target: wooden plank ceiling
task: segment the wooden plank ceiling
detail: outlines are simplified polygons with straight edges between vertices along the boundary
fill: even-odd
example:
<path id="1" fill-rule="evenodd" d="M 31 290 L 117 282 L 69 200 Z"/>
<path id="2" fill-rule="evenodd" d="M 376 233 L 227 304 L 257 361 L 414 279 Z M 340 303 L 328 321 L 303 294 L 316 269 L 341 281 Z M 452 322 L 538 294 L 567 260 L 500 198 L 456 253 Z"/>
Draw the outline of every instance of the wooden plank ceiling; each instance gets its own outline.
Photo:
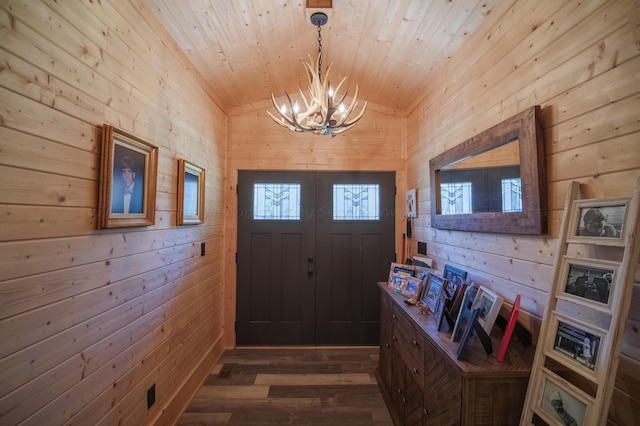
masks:
<path id="1" fill-rule="evenodd" d="M 357 83 L 360 91 L 359 99 L 405 111 L 426 95 L 423 90 L 431 75 L 451 57 L 492 10 L 500 0 L 307 0 L 209 0 L 143 0 L 211 86 L 224 111 L 269 99 L 272 91 L 276 98 L 308 87 L 306 74 L 300 60 L 310 53 L 315 59 L 318 49 L 318 30 L 310 21 L 311 14 L 320 10 L 328 15 L 329 21 L 322 29 L 323 64 L 333 63 L 330 81 L 337 83 L 342 77 L 347 76 L 346 86 L 352 95 Z M 314 8 L 319 5 L 331 7 Z"/>

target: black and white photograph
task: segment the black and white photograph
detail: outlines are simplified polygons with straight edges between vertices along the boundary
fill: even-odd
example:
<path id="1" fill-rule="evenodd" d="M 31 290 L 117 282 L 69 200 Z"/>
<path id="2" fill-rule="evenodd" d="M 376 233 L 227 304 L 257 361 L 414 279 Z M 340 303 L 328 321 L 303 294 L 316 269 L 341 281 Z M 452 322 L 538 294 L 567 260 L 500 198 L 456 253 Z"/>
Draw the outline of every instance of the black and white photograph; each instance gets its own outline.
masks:
<path id="1" fill-rule="evenodd" d="M 566 426 L 582 426 L 586 424 L 585 421 L 587 414 L 588 402 L 577 396 L 569 390 L 551 378 L 551 374 L 546 374 L 544 380 L 541 397 L 539 403 L 541 410 L 545 413 L 547 418 L 555 422 L 553 425 Z"/>
<path id="2" fill-rule="evenodd" d="M 601 343 L 601 337 L 591 333 L 577 326 L 558 319 L 556 333 L 553 345 L 554 351 L 572 360 L 576 363 L 592 371 L 596 370 L 595 369 L 598 353 Z"/>
<path id="3" fill-rule="evenodd" d="M 606 201 L 578 200 L 574 202 L 570 226 L 571 234 L 568 239 L 569 241 L 589 243 L 605 245 L 624 245 L 623 237 L 625 228 L 624 229 L 628 199 L 613 199 Z"/>
<path id="4" fill-rule="evenodd" d="M 606 263 L 603 261 L 596 261 L 584 262 L 573 259 L 567 258 L 564 270 L 565 283 L 564 290 L 566 294 L 606 305 L 609 304 L 612 287 L 614 283 L 616 268 L 613 263 Z M 604 266 L 611 264 L 611 267 Z"/>
<path id="5" fill-rule="evenodd" d="M 494 292 L 483 286 L 480 287 L 471 308 L 472 310 L 479 309 L 480 311 L 478 318 L 478 322 L 489 336 L 491 335 L 491 331 L 503 302 L 503 299 Z"/>

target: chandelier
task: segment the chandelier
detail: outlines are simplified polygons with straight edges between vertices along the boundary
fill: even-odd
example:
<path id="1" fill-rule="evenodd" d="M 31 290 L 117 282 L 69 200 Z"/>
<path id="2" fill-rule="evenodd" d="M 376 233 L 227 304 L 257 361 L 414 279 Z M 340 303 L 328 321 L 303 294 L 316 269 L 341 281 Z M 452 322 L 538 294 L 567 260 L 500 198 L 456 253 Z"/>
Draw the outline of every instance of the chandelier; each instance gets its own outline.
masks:
<path id="1" fill-rule="evenodd" d="M 346 80 L 346 76 L 342 79 L 336 88 L 332 88 L 329 79 L 329 74 L 332 64 L 327 67 L 324 78 L 322 74 L 322 42 L 321 27 L 329 21 L 326 14 L 319 12 L 311 15 L 311 22 L 317 27 L 318 35 L 318 54 L 314 65 L 311 55 L 307 55 L 307 60 L 301 59 L 307 73 L 309 85 L 307 96 L 300 88 L 299 92 L 304 104 L 304 111 L 298 101 L 293 101 L 286 91 L 285 94 L 288 102 L 278 106 L 275 97 L 271 93 L 271 98 L 278 115 L 274 115 L 270 111 L 266 112 L 276 123 L 294 132 L 308 132 L 320 135 L 329 135 L 333 137 L 344 132 L 354 126 L 363 115 L 367 105 L 365 101 L 362 110 L 352 119 L 348 118 L 357 105 L 358 88 L 356 84 L 355 94 L 348 106 L 344 104 L 347 93 L 340 97 L 338 93 L 342 85 Z"/>

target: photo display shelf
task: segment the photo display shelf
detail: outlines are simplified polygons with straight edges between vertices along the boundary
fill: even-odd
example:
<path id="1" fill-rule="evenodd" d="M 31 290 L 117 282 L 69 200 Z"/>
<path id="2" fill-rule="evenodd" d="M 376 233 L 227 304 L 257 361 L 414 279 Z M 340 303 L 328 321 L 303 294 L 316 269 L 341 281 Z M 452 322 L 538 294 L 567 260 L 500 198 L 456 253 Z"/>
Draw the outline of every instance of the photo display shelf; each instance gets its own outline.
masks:
<path id="1" fill-rule="evenodd" d="M 581 184 L 572 181 L 567 194 L 553 270 L 553 280 L 542 322 L 521 419 L 521 425 L 581 426 L 606 424 L 617 371 L 624 330 L 630 308 L 637 260 L 640 253 L 640 245 L 636 231 L 639 219 L 640 176 L 632 198 L 578 199 Z"/>

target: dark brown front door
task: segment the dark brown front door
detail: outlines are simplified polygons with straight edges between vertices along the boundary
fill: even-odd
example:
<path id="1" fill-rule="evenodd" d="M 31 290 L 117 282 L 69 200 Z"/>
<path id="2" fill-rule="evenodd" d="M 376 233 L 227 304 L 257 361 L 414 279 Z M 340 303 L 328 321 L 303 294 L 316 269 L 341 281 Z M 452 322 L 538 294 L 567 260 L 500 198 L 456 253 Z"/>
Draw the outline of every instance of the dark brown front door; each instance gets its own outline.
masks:
<path id="1" fill-rule="evenodd" d="M 238 179 L 238 225 L 236 339 L 237 345 L 361 345 L 378 344 L 379 296 L 376 283 L 387 279 L 390 262 L 394 260 L 395 190 L 395 173 L 327 172 L 266 172 L 240 171 Z"/>

